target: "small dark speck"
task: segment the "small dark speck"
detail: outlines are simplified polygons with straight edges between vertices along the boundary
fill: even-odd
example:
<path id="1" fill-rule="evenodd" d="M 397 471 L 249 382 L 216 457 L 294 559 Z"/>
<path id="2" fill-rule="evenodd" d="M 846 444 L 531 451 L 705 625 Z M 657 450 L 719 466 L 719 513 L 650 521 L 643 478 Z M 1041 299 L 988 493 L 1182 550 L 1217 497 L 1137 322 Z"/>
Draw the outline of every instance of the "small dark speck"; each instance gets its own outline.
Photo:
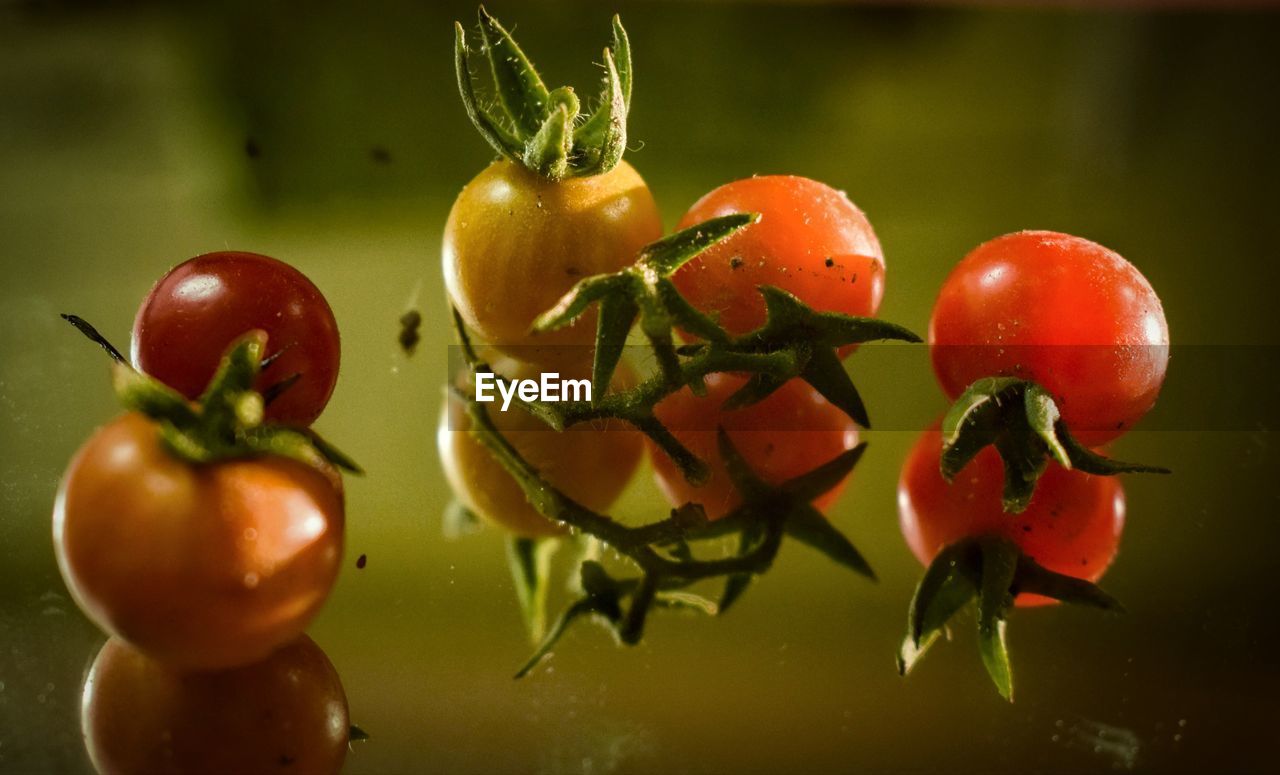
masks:
<path id="1" fill-rule="evenodd" d="M 286 754 L 282 754 L 279 759 L 280 766 L 285 767 L 292 765 L 296 760 L 295 758 Z"/>
<path id="2" fill-rule="evenodd" d="M 1024 524 L 1021 529 L 1025 532 L 1031 532 L 1033 527 L 1029 524 Z"/>
<path id="3" fill-rule="evenodd" d="M 828 257 L 825 261 L 825 266 L 829 268 L 835 265 L 834 259 L 832 257 Z"/>
<path id="4" fill-rule="evenodd" d="M 393 160 L 389 149 L 382 145 L 374 145 L 370 151 L 370 158 L 375 162 L 381 164 L 389 164 Z"/>
<path id="5" fill-rule="evenodd" d="M 1120 421 L 1115 425 L 1116 429 L 1122 429 L 1124 426 L 1124 421 Z"/>
<path id="6" fill-rule="evenodd" d="M 565 268 L 565 274 L 572 277 L 578 277 L 584 274 L 582 270 L 576 267 L 571 266 Z"/>
<path id="7" fill-rule="evenodd" d="M 1087 558 L 1082 558 L 1081 561 L 1081 565 L 1085 567 L 1088 563 Z"/>
<path id="8" fill-rule="evenodd" d="M 731 269 L 737 269 L 743 264 L 743 260 L 740 256 L 735 256 L 730 258 L 729 263 Z"/>
<path id="9" fill-rule="evenodd" d="M 244 146 L 244 153 L 251 159 L 258 159 L 261 155 L 261 149 L 257 142 L 254 138 L 251 137 L 246 139 Z"/>
<path id="10" fill-rule="evenodd" d="M 367 554 L 361 554 L 356 561 L 356 569 L 364 569 L 367 563 Z"/>
<path id="11" fill-rule="evenodd" d="M 416 310 L 409 310 L 399 318 L 400 328 L 398 339 L 401 348 L 406 355 L 412 355 L 420 339 L 419 330 L 422 320 L 421 314 Z"/>

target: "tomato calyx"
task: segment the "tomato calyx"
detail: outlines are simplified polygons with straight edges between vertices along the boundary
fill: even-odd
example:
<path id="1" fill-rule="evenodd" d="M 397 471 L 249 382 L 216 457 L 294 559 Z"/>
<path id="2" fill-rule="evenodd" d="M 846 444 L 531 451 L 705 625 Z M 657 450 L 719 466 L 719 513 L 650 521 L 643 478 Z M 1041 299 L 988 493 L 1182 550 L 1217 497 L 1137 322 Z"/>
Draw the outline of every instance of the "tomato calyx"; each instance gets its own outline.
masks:
<path id="1" fill-rule="evenodd" d="M 1003 698 L 1013 701 L 1012 671 L 1006 641 L 1007 616 L 1015 598 L 1022 593 L 1036 594 L 1066 603 L 1088 606 L 1115 613 L 1124 613 L 1124 607 L 1119 601 L 1091 582 L 1049 570 L 1024 553 L 1011 540 L 998 536 L 979 536 L 960 541 L 942 549 L 927 568 L 916 589 L 909 607 L 907 632 L 897 656 L 898 674 L 905 676 L 945 631 L 950 620 L 971 601 L 977 600 L 977 622 L 980 654 L 986 671 Z"/>
<path id="2" fill-rule="evenodd" d="M 592 304 L 599 304 L 600 310 L 593 364 L 593 385 L 608 385 L 622 355 L 627 336 L 638 317 L 644 334 L 654 349 L 663 373 L 669 378 L 679 377 L 679 366 L 672 330 L 678 326 L 705 338 L 717 341 L 727 341 L 728 334 L 684 299 L 670 279 L 676 270 L 705 250 L 759 220 L 759 214 L 741 213 L 715 218 L 676 233 L 644 247 L 633 264 L 617 272 L 587 277 L 577 283 L 551 308 L 535 319 L 532 329 L 538 333 L 555 330 L 569 325 L 583 315 Z"/>
<path id="3" fill-rule="evenodd" d="M 166 449 L 179 458 L 197 464 L 264 455 L 285 457 L 320 469 L 330 465 L 355 473 L 362 473 L 362 469 L 350 458 L 311 430 L 265 423 L 263 416 L 267 398 L 252 388 L 261 368 L 266 344 L 266 334 L 260 330 L 250 332 L 231 344 L 204 393 L 193 403 L 171 388 L 118 360 L 112 366 L 112 382 L 116 395 L 125 408 L 140 413 L 157 422 L 159 435 Z"/>
<path id="4" fill-rule="evenodd" d="M 632 89 L 632 65 L 628 37 L 617 14 L 612 18 L 612 42 L 603 52 L 605 77 L 597 108 L 583 116 L 579 99 L 569 86 L 548 90 L 539 73 L 506 29 L 481 6 L 478 11 L 482 54 L 492 78 L 496 104 L 488 107 L 479 101 L 472 79 L 471 53 L 462 23 L 455 23 L 455 67 L 457 83 L 464 107 L 475 128 L 498 154 L 551 180 L 602 174 L 614 168 L 622 158 L 626 143 L 626 124 Z"/>
<path id="5" fill-rule="evenodd" d="M 942 420 L 942 452 L 940 464 L 942 476 L 949 482 L 986 446 L 993 445 L 1004 463 L 1003 509 L 1012 514 L 1022 513 L 1029 505 L 1039 479 L 1051 460 L 1068 469 L 1076 469 L 1093 475 L 1114 475 L 1124 473 L 1172 473 L 1166 468 L 1116 460 L 1097 453 L 1077 441 L 1061 417 L 1057 404 L 1049 393 L 1036 382 L 1013 377 L 987 377 L 976 381 L 955 401 Z"/>

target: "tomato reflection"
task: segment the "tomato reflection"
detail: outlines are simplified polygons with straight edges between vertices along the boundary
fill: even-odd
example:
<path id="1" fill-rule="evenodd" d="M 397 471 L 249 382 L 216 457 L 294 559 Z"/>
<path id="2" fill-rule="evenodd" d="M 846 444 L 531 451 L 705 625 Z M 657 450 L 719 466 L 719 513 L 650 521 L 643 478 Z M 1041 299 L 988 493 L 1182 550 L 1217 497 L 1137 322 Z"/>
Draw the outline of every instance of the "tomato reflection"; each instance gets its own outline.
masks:
<path id="1" fill-rule="evenodd" d="M 311 774 L 338 773 L 346 755 L 350 725 L 347 702 L 338 674 L 321 649 L 305 635 L 257 664 L 226 671 L 182 673 L 164 666 L 112 637 L 99 652 L 85 680 L 82 702 L 82 727 L 89 756 L 100 773 L 243 773 L 286 772 Z"/>

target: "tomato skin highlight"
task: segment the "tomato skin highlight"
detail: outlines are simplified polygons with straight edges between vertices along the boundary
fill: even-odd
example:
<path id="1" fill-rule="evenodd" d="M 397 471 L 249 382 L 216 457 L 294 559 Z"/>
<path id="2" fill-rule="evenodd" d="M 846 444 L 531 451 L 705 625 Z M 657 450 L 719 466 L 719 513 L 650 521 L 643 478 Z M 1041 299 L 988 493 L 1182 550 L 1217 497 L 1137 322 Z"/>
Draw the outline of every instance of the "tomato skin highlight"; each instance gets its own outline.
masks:
<path id="1" fill-rule="evenodd" d="M 1114 251 L 1079 237 L 1048 231 L 1025 231 L 998 237 L 975 248 L 955 267 L 942 286 L 929 325 L 930 352 L 935 373 L 946 394 L 953 400 L 978 378 L 1000 375 L 1033 380 L 1050 392 L 1074 436 L 1087 446 L 1101 445 L 1125 433 L 1153 406 L 1168 367 L 1169 332 L 1159 297 L 1139 271 Z"/>
<path id="2" fill-rule="evenodd" d="M 492 422 L 524 458 L 551 484 L 579 503 L 596 512 L 607 512 L 630 482 L 644 452 L 640 432 L 618 419 L 578 424 L 559 433 L 513 404 L 505 413 L 497 403 L 485 404 Z M 567 528 L 544 517 L 530 504 L 516 481 L 469 432 L 471 422 L 463 402 L 450 394 L 442 407 L 437 433 L 437 447 L 445 476 L 459 502 L 488 522 L 520 537 L 545 538 L 567 535 Z M 512 379 L 532 378 L 538 373 L 534 366 L 504 359 L 493 364 L 495 371 Z M 625 363 L 620 363 L 614 386 L 624 388 L 635 379 Z"/>
<path id="3" fill-rule="evenodd" d="M 1052 571 L 1095 582 L 1104 574 L 1117 553 L 1125 517 L 1125 495 L 1117 477 L 1090 475 L 1051 464 L 1041 478 L 1028 508 L 1019 515 L 1006 514 L 1002 508 L 1003 466 L 994 447 L 987 447 L 948 484 L 940 474 L 941 434 L 936 428 L 925 431 L 913 446 L 903 466 L 898 488 L 899 524 L 906 542 L 920 562 L 927 566 L 942 548 L 965 538 L 991 534 L 1006 537 L 1037 562 Z M 1057 602 L 1038 595 L 1020 594 L 1015 601 L 1018 606 L 1042 605 Z"/>
<path id="4" fill-rule="evenodd" d="M 741 497 L 729 477 L 718 449 L 717 428 L 722 426 L 751 468 L 767 483 L 778 484 L 809 471 L 858 445 L 857 424 L 803 381 L 795 378 L 761 402 L 743 408 L 725 411 L 722 403 L 746 382 L 745 377 L 720 372 L 706 378 L 707 396 L 695 396 L 687 387 L 666 397 L 653 411 L 677 439 L 711 468 L 709 479 L 700 487 L 691 485 L 667 455 L 650 441 L 649 446 L 657 484 L 672 506 L 693 502 L 701 503 L 712 521 L 724 516 L 741 504 Z M 823 511 L 832 505 L 846 486 L 847 479 L 814 501 L 814 506 Z"/>
<path id="5" fill-rule="evenodd" d="M 198 256 L 178 265 L 156 283 L 138 310 L 133 327 L 131 359 L 135 368 L 157 379 L 193 400 L 205 390 L 229 344 L 253 328 L 268 332 L 267 356 L 279 355 L 264 368 L 254 387 L 260 391 L 297 373 L 302 377 L 267 407 L 266 416 L 269 421 L 307 426 L 322 413 L 336 385 L 340 360 L 340 338 L 334 314 L 322 294 L 306 276 L 288 264 L 266 256 L 246 252 L 224 251 Z"/>
<path id="6" fill-rule="evenodd" d="M 705 251 L 678 270 L 672 278 L 679 290 L 694 306 L 711 315 L 731 334 L 744 335 L 765 321 L 765 305 L 756 287 L 767 284 L 787 290 L 815 309 L 871 317 L 879 307 L 884 291 L 885 264 L 881 246 L 866 216 L 841 192 L 809 178 L 779 175 L 754 177 L 731 182 L 710 192 L 692 206 L 679 223 L 681 230 L 714 217 L 743 212 L 761 213 L 761 220 Z"/>
<path id="7" fill-rule="evenodd" d="M 54 546 L 64 581 L 81 608 L 99 626 L 168 665 L 194 669 L 216 669 L 249 664 L 299 635 L 321 607 L 336 579 L 341 561 L 344 525 L 343 498 L 330 481 L 334 473 L 319 471 L 288 459 L 268 457 L 192 465 L 170 454 L 162 445 L 154 422 L 130 412 L 99 429 L 75 455 L 60 485 L 53 516 Z"/>
<path id="8" fill-rule="evenodd" d="M 97 771 L 105 775 L 144 773 L 256 773 L 280 770 L 318 775 L 339 772 L 346 755 L 350 724 L 347 699 L 337 673 L 321 649 L 304 635 L 254 665 L 226 671 L 185 673 L 166 667 L 117 639 L 108 640 L 95 659 L 84 684 L 81 719 L 86 748 Z"/>
<path id="9" fill-rule="evenodd" d="M 494 162 L 464 187 L 450 211 L 443 238 L 443 273 L 448 294 L 469 328 L 488 344 L 526 361 L 556 364 L 590 362 L 595 334 L 595 310 L 564 329 L 537 334 L 530 332 L 534 319 L 553 305 L 581 279 L 596 274 L 618 271 L 634 262 L 641 247 L 662 237 L 662 224 L 655 200 L 641 176 L 625 160 L 606 174 L 552 182 L 508 160 Z"/>

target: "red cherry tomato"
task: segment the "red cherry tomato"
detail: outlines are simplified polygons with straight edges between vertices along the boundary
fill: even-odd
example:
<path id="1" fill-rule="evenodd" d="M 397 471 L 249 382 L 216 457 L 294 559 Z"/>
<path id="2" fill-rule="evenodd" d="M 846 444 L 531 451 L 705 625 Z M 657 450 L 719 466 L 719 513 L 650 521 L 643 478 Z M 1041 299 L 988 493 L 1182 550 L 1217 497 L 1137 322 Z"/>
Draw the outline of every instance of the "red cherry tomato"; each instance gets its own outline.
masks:
<path id="1" fill-rule="evenodd" d="M 739 180 L 717 188 L 695 203 L 679 222 L 682 229 L 712 218 L 742 212 L 760 212 L 761 220 L 707 250 L 677 271 L 673 279 L 679 290 L 694 306 L 718 319 L 719 323 L 732 334 L 744 334 L 764 323 L 766 307 L 756 287 L 767 284 L 787 290 L 815 309 L 869 317 L 877 311 L 884 291 L 884 259 L 878 239 L 865 215 L 841 192 L 815 180 L 794 176 L 763 176 Z"/>
<path id="2" fill-rule="evenodd" d="M 338 575 L 345 523 L 341 495 L 333 483 L 334 472 L 317 470 L 286 458 L 266 457 L 194 465 L 179 459 L 163 448 L 154 422 L 130 412 L 98 430 L 77 453 L 62 480 L 52 517 L 55 551 L 65 582 L 83 611 L 103 629 L 168 664 L 182 668 L 214 669 L 249 664 L 297 637 L 322 606 Z"/>
<path id="3" fill-rule="evenodd" d="M 218 252 L 198 256 L 175 267 L 155 285 L 139 309 L 133 326 L 132 360 L 135 367 L 193 399 L 202 394 L 230 343 L 252 329 L 262 329 L 268 334 L 267 357 L 276 356 L 261 373 L 256 388 L 261 391 L 298 373 L 298 380 L 267 407 L 266 416 L 271 421 L 307 426 L 321 414 L 333 391 L 339 370 L 340 343 L 337 325 L 328 303 L 307 277 L 289 265 L 267 256 L 242 252 Z"/>
<path id="4" fill-rule="evenodd" d="M 942 548 L 965 538 L 991 534 L 1007 537 L 1038 563 L 1052 571 L 1091 581 L 1099 580 L 1116 554 L 1124 522 L 1126 498 L 1116 477 L 1095 476 L 1051 465 L 1041 478 L 1028 508 L 1018 516 L 1005 513 L 1002 506 L 1003 466 L 995 449 L 987 446 L 949 485 L 940 474 L 941 435 L 936 428 L 925 432 L 910 451 L 902 469 L 898 490 L 900 526 L 908 545 L 922 564 L 928 565 Z M 1015 601 L 1020 606 L 1047 604 L 1054 601 L 1037 595 L 1022 594 Z"/>
<path id="5" fill-rule="evenodd" d="M 668 456 L 650 442 L 657 483 L 672 506 L 694 501 L 703 505 L 710 519 L 721 518 L 742 502 L 739 494 L 730 479 L 718 451 L 717 428 L 722 426 L 753 470 L 766 481 L 774 485 L 809 471 L 857 445 L 858 435 L 856 424 L 803 381 L 794 379 L 758 404 L 735 410 L 724 411 L 722 403 L 746 382 L 743 376 L 716 373 L 707 379 L 707 396 L 697 397 L 687 387 L 667 397 L 655 407 L 655 414 L 688 449 L 711 466 L 709 481 L 699 487 L 691 486 Z M 845 481 L 813 502 L 821 510 L 830 506 L 844 488 Z"/>
<path id="6" fill-rule="evenodd" d="M 247 773 L 292 772 L 320 775 L 339 772 L 347 752 L 350 725 L 346 698 L 338 674 L 321 649 L 304 635 L 262 661 L 246 667 L 220 672 L 178 672 L 153 660 L 117 639 L 108 640 L 95 659 L 84 684 L 81 717 L 86 748 L 97 771 L 105 775 L 144 773 Z"/>
<path id="7" fill-rule="evenodd" d="M 978 246 L 955 267 L 941 289 L 928 329 L 934 370 L 947 396 L 955 398 L 980 377 L 1002 375 L 1034 380 L 1053 394 L 1067 426 L 1081 442 L 1095 447 L 1121 435 L 1154 405 L 1167 369 L 1169 336 L 1160 300 L 1140 272 L 1116 253 L 1086 239 L 1053 232 L 1027 231 L 1002 236 Z"/>

